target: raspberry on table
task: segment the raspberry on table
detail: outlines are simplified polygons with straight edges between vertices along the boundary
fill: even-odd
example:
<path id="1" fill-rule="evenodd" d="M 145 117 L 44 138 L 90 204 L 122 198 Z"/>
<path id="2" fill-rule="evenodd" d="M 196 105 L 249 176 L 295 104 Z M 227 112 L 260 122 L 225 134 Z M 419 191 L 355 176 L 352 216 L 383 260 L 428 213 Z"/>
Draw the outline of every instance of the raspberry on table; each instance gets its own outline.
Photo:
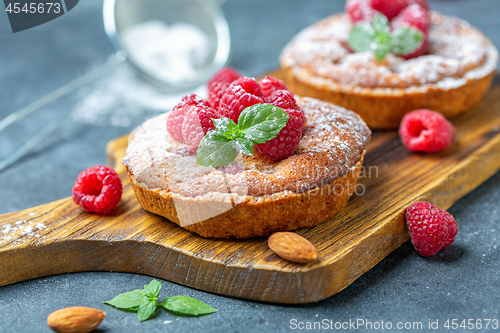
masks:
<path id="1" fill-rule="evenodd" d="M 220 82 L 215 81 L 211 83 L 210 83 L 208 87 L 208 91 L 209 95 L 208 100 L 213 108 L 217 110 L 218 110 L 220 103 L 220 101 L 223 95 L 226 91 L 230 84 L 230 83 L 222 81 Z"/>
<path id="2" fill-rule="evenodd" d="M 255 79 L 247 77 L 242 77 L 234 81 L 227 89 L 220 100 L 219 111 L 220 116 L 226 117 L 231 119 L 236 123 L 238 122 L 239 114 L 247 107 L 260 103 L 264 103 L 264 96 L 261 88 Z"/>
<path id="3" fill-rule="evenodd" d="M 411 241 L 416 250 L 424 257 L 433 255 L 451 245 L 455 239 L 457 232 L 457 224 L 453 216 L 446 211 L 438 208 L 430 203 L 424 202 L 418 202 L 409 206 L 406 210 L 405 215 L 406 223 L 410 231 L 411 237 Z"/>
<path id="4" fill-rule="evenodd" d="M 277 161 L 293 155 L 300 141 L 306 121 L 303 110 L 300 107 L 284 109 L 290 117 L 285 127 L 278 133 L 277 137 L 264 143 L 255 145 L 255 146 L 263 155 L 272 160 Z"/>
<path id="5" fill-rule="evenodd" d="M 347 0 L 345 7 L 345 11 L 349 16 L 353 24 L 358 23 L 356 22 L 362 21 L 371 22 L 377 13 L 377 11 L 371 7 L 368 0 Z"/>
<path id="6" fill-rule="evenodd" d="M 74 202 L 90 213 L 91 212 L 105 214 L 111 212 L 117 205 L 121 198 L 122 192 L 122 184 L 118 175 L 113 169 L 106 166 L 98 165 L 84 171 L 79 174 L 73 187 L 72 193 Z"/>
<path id="7" fill-rule="evenodd" d="M 185 114 L 188 106 L 197 105 L 210 106 L 209 102 L 195 94 L 189 94 L 184 96 L 180 102 L 173 108 L 167 119 L 167 130 L 170 136 L 174 139 L 178 141 L 184 141 L 182 133 L 182 126 Z"/>
<path id="8" fill-rule="evenodd" d="M 229 67 L 225 67 L 215 74 L 212 78 L 208 83 L 207 86 L 209 86 L 214 82 L 224 82 L 231 83 L 242 76 L 240 74 L 236 69 Z"/>
<path id="9" fill-rule="evenodd" d="M 399 131 L 403 143 L 410 151 L 419 152 L 425 152 L 430 153 L 442 150 L 452 145 L 455 138 L 455 130 L 453 125 L 441 114 L 434 111 L 421 109 L 413 111 L 405 115 L 402 120 Z"/>
<path id="10" fill-rule="evenodd" d="M 189 106 L 185 115 L 182 127 L 182 134 L 189 148 L 195 152 L 196 152 L 199 145 L 204 136 L 211 130 L 216 129 L 212 119 L 216 119 L 220 117 L 216 110 L 209 106 L 201 105 L 195 105 L 193 106 Z"/>
<path id="11" fill-rule="evenodd" d="M 289 90 L 283 81 L 273 77 L 266 76 L 266 77 L 261 80 L 258 82 L 261 87 L 264 97 L 264 98 L 267 103 L 272 103 L 268 101 L 268 98 L 274 91 L 279 90 Z"/>

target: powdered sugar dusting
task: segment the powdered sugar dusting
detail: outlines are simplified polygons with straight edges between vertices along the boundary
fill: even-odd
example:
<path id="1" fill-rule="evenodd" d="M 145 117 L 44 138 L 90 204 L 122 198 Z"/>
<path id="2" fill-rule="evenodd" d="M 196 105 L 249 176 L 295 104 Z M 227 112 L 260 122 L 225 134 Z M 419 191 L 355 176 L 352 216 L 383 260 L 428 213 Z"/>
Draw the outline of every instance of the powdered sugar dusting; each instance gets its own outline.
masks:
<path id="1" fill-rule="evenodd" d="M 41 231 L 48 227 L 43 223 L 27 220 L 20 220 L 18 221 L 3 225 L 0 229 L 0 244 L 11 243 L 20 243 L 28 241 L 35 237 L 37 238 L 41 236 Z M 29 216 L 34 216 L 34 213 L 30 213 Z"/>
<path id="2" fill-rule="evenodd" d="M 429 34 L 427 54 L 419 57 L 408 60 L 390 54 L 381 62 L 377 62 L 372 52 L 350 53 L 346 49 L 349 34 L 352 24 L 346 14 L 332 16 L 302 31 L 287 45 L 281 56 L 282 67 L 292 68 L 298 78 L 317 85 L 331 85 L 338 89 L 343 85 L 345 89 L 350 90 L 356 88 L 382 88 L 386 94 L 397 94 L 399 89 L 410 88 L 424 90 L 430 87 L 436 86 L 442 89 L 451 89 L 463 85 L 470 79 L 479 79 L 494 71 L 498 62 L 498 52 L 491 42 L 479 31 L 464 21 L 457 18 L 445 16 L 431 11 L 431 26 Z"/>

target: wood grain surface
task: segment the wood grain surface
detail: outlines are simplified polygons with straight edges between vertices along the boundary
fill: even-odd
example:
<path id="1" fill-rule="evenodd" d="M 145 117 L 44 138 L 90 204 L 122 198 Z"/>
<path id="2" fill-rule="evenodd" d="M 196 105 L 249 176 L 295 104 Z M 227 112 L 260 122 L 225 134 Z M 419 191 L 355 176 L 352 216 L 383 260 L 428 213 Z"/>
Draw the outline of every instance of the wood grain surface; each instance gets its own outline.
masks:
<path id="1" fill-rule="evenodd" d="M 112 215 L 104 216 L 86 213 L 68 198 L 18 212 L 0 215 L 0 286 L 48 275 L 82 271 L 115 271 L 145 274 L 210 292 L 249 299 L 281 303 L 306 303 L 321 300 L 341 291 L 409 238 L 403 219 L 405 207 L 416 201 L 428 201 L 446 209 L 497 172 L 500 168 L 500 85 L 497 77 L 496 83 L 481 103 L 469 112 L 453 120 L 457 130 L 457 142 L 445 152 L 427 155 L 410 153 L 402 146 L 396 132 L 375 132 L 367 153 L 358 191 L 337 218 L 313 228 L 296 231 L 316 245 L 320 259 L 311 264 L 295 264 L 279 258 L 268 248 L 266 238 L 244 240 L 218 240 L 204 239 L 181 228 L 163 218 L 144 211 L 136 199 L 121 163 L 128 140 L 125 136 L 109 143 L 107 150 L 111 163 L 123 178 L 124 193 L 118 208 Z"/>

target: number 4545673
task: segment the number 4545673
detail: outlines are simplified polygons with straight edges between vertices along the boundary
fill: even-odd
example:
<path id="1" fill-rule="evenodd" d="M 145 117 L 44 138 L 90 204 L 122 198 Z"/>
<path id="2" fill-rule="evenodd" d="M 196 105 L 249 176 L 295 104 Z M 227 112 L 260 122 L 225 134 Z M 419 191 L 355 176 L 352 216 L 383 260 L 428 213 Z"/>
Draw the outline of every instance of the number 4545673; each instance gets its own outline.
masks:
<path id="1" fill-rule="evenodd" d="M 21 3 L 10 3 L 6 8 L 6 12 L 16 14 L 21 12 L 28 13 L 33 13 L 31 14 L 38 13 L 40 14 L 45 13 L 50 13 L 51 11 L 54 13 L 60 13 L 61 9 L 61 3 L 26 3 L 21 7 Z"/>

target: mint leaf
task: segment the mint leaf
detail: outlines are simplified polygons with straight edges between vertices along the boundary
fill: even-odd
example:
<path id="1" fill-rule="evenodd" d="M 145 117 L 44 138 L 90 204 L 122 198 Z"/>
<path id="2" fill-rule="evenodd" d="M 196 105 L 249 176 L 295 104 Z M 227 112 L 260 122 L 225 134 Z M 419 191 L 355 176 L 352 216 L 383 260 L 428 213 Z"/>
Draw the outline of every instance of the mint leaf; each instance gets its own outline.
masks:
<path id="1" fill-rule="evenodd" d="M 137 314 L 138 320 L 142 322 L 150 318 L 155 312 L 159 303 L 155 300 L 149 300 L 149 302 L 141 304 L 138 309 Z"/>
<path id="2" fill-rule="evenodd" d="M 113 300 L 105 301 L 104 303 L 123 310 L 136 311 L 139 307 L 141 305 L 149 301 L 144 292 L 144 290 L 138 290 L 140 289 L 124 293 L 117 296 L 112 299 Z"/>
<path id="3" fill-rule="evenodd" d="M 200 143 L 196 155 L 196 160 L 199 165 L 216 167 L 228 165 L 236 156 L 236 149 L 233 141 L 229 139 L 223 134 L 216 130 L 214 130 L 207 133 Z"/>
<path id="4" fill-rule="evenodd" d="M 351 30 L 349 36 L 349 44 L 353 51 L 358 52 L 362 52 L 370 50 L 370 46 L 374 38 L 374 31 L 372 27 L 369 23 L 364 22 L 355 25 Z"/>
<path id="5" fill-rule="evenodd" d="M 165 299 L 162 303 L 161 306 L 170 311 L 178 315 L 195 316 L 210 314 L 218 311 L 209 305 L 197 299 L 185 296 L 174 296 Z"/>
<path id="6" fill-rule="evenodd" d="M 396 54 L 405 55 L 410 54 L 414 52 L 420 48 L 424 40 L 424 36 L 422 32 L 414 28 L 401 27 L 394 30 L 392 34 L 392 52 Z"/>
<path id="7" fill-rule="evenodd" d="M 264 143 L 272 139 L 276 138 L 277 134 L 285 127 L 289 119 L 289 115 L 281 108 L 270 104 L 258 104 L 245 108 L 241 113 L 238 120 L 238 126 L 240 130 L 244 135 L 247 140 L 250 140 L 257 144 Z"/>
<path id="8" fill-rule="evenodd" d="M 144 286 L 145 296 L 153 300 L 156 300 L 159 296 L 161 289 L 161 283 L 156 280 L 152 280 L 149 284 Z"/>
<path id="9" fill-rule="evenodd" d="M 235 145 L 236 150 L 243 154 L 250 156 L 253 156 L 253 149 L 254 145 L 253 141 L 245 139 L 246 138 L 236 138 L 234 143 Z"/>
<path id="10" fill-rule="evenodd" d="M 390 36 L 386 35 L 376 35 L 374 41 L 371 46 L 372 50 L 375 54 L 377 61 L 380 61 L 384 59 L 391 50 L 392 44 L 391 46 L 391 41 Z"/>
<path id="11" fill-rule="evenodd" d="M 225 117 L 222 117 L 218 119 L 213 119 L 213 122 L 217 131 L 226 137 L 226 138 L 231 140 L 235 138 L 239 135 L 240 135 L 240 130 L 238 126 L 234 121 L 230 119 Z"/>
<path id="12" fill-rule="evenodd" d="M 373 20 L 371 25 L 374 31 L 375 35 L 384 35 L 389 36 L 390 34 L 390 24 L 388 18 L 384 15 L 380 13 L 379 13 L 377 14 L 376 14 Z"/>

